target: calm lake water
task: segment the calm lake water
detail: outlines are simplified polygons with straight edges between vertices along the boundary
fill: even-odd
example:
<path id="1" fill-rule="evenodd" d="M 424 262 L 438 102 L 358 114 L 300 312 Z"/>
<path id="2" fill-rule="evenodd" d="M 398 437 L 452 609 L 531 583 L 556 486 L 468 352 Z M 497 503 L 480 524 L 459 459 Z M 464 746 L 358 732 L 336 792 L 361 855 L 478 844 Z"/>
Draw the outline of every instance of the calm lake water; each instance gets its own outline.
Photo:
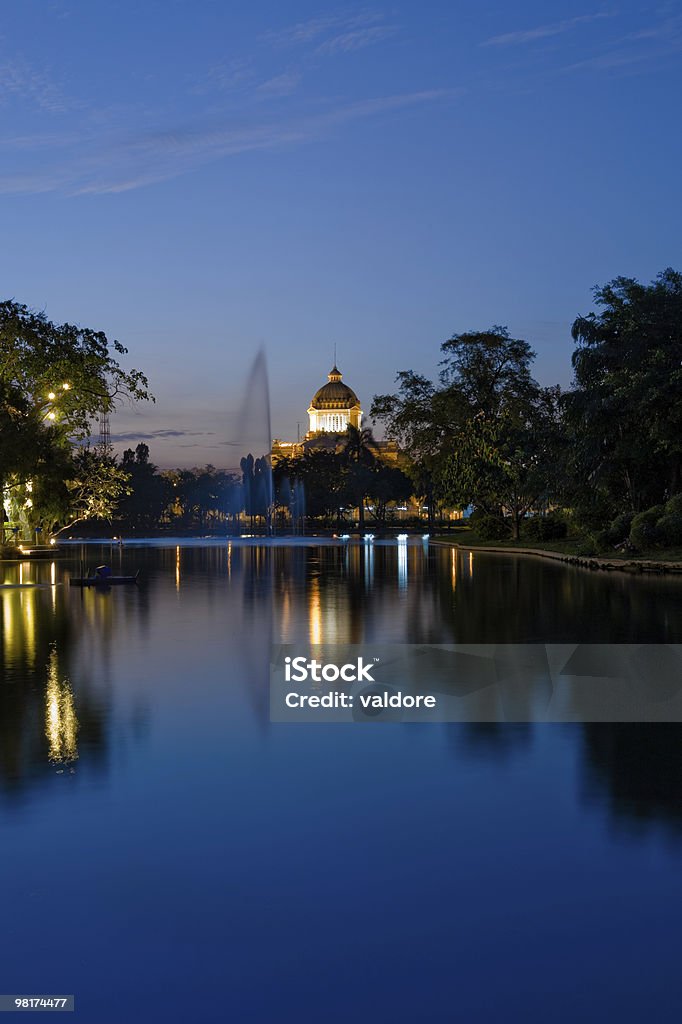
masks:
<path id="1" fill-rule="evenodd" d="M 361 546 L 231 544 L 224 543 L 68 548 L 64 557 L 47 563 L 0 564 L 0 583 L 57 580 L 54 589 L 1 589 L 0 785 L 0 993 L 76 994 L 75 1019 L 94 1024 L 129 1022 L 505 1022 L 680 1021 L 680 878 L 682 864 L 682 767 L 679 726 L 274 725 L 269 723 L 267 673 L 270 642 L 682 642 L 682 581 L 597 574 L 542 560 L 465 553 L 421 544 Z M 63 586 L 82 559 L 91 566 L 109 560 L 117 571 L 142 570 L 140 585 L 96 592 Z"/>

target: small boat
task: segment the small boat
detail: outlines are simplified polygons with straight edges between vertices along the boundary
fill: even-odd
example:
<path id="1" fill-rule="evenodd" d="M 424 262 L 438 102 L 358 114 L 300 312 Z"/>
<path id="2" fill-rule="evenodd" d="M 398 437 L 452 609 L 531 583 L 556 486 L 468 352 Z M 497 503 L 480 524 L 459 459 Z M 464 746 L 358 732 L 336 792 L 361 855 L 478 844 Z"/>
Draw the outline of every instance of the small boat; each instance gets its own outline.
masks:
<path id="1" fill-rule="evenodd" d="M 113 585 L 136 583 L 139 576 L 139 569 L 135 575 L 127 576 L 122 576 L 104 575 L 97 572 L 93 575 L 84 577 L 74 577 L 70 578 L 69 582 L 71 586 L 87 587 L 88 586 L 100 586 L 105 587 Z"/>

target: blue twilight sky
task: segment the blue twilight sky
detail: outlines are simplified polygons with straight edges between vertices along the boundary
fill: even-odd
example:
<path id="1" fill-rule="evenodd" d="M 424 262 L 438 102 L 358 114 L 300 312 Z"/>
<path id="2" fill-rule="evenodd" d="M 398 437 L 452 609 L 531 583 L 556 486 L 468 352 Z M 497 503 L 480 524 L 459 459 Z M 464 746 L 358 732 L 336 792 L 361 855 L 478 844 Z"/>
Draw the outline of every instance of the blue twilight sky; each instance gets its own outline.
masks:
<path id="1" fill-rule="evenodd" d="M 441 342 L 454 332 L 502 323 L 537 348 L 536 376 L 544 383 L 570 381 L 570 321 L 591 307 L 591 287 L 621 273 L 649 279 L 667 265 L 682 267 L 680 217 L 682 3 L 677 2 L 494 0 L 375 4 L 198 0 L 4 0 L 0 25 L 0 294 L 45 310 L 50 317 L 103 329 L 129 346 L 131 364 L 148 371 L 158 404 L 118 413 L 111 432 L 147 440 L 159 465 L 230 464 L 229 448 L 254 353 L 263 343 L 269 360 L 274 436 L 294 438 L 313 391 L 326 379 L 336 343 L 340 368 L 368 410 L 373 393 L 390 390 L 396 370 L 407 367 L 435 375 Z"/>

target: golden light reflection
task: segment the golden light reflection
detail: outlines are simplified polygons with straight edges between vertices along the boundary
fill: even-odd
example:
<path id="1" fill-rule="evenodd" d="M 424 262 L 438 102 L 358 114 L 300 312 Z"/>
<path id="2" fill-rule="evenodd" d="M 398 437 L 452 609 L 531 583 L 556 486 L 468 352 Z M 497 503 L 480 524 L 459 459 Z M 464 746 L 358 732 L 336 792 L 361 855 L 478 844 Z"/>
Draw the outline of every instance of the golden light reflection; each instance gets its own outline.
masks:
<path id="1" fill-rule="evenodd" d="M 457 583 L 457 549 L 453 547 L 451 550 L 451 572 L 452 590 L 455 591 Z"/>
<path id="2" fill-rule="evenodd" d="M 473 551 L 469 551 L 469 576 L 472 577 L 473 575 Z"/>
<path id="3" fill-rule="evenodd" d="M 179 544 L 176 548 L 175 571 L 175 577 L 176 591 L 180 591 L 181 575 L 181 564 L 180 547 Z"/>
<path id="4" fill-rule="evenodd" d="M 289 591 L 285 590 L 283 597 L 282 604 L 281 634 L 284 642 L 288 641 L 291 619 L 291 601 Z"/>
<path id="5" fill-rule="evenodd" d="M 13 607 L 13 597 L 15 596 L 8 593 L 2 593 L 3 603 L 2 614 L 3 632 L 3 647 L 4 659 L 6 663 L 10 663 L 14 660 L 15 652 L 15 638 L 16 628 L 14 620 Z"/>
<path id="6" fill-rule="evenodd" d="M 31 668 L 35 664 L 36 644 L 35 599 L 35 592 L 27 591 L 20 592 L 20 604 L 24 627 L 24 638 L 23 642 L 27 658 L 27 663 Z"/>
<path id="7" fill-rule="evenodd" d="M 68 763 L 78 759 L 77 737 L 78 723 L 75 708 L 73 693 L 68 679 L 59 680 L 57 653 L 54 648 L 50 655 L 46 692 L 45 717 L 45 730 L 48 743 L 48 756 L 52 763 Z"/>
<path id="8" fill-rule="evenodd" d="M 309 599 L 309 633 L 310 643 L 314 645 L 322 643 L 322 625 L 321 604 L 319 580 L 316 576 L 311 581 Z"/>
<path id="9" fill-rule="evenodd" d="M 231 541 L 228 541 L 227 550 L 227 569 L 228 579 L 231 578 L 231 573 L 232 565 L 231 567 L 232 557 L 232 545 Z"/>

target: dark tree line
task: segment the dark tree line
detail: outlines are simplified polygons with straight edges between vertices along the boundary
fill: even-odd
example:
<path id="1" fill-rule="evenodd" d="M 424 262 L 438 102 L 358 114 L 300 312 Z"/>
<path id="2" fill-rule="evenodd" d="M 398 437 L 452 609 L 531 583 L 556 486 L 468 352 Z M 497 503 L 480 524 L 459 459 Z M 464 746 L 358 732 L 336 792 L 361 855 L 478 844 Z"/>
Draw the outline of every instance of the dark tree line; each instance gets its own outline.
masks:
<path id="1" fill-rule="evenodd" d="M 149 446 L 140 442 L 135 450 L 129 449 L 124 452 L 120 464 L 128 479 L 128 493 L 119 502 L 111 520 L 123 530 L 130 528 L 142 531 L 174 527 L 190 531 L 204 531 L 222 527 L 243 509 L 243 489 L 238 476 L 209 466 L 160 472 L 150 460 Z"/>
<path id="2" fill-rule="evenodd" d="M 350 426 L 335 450 L 312 448 L 300 457 L 279 460 L 274 469 L 274 490 L 276 507 L 288 510 L 294 519 L 297 515 L 339 523 L 351 521 L 357 509 L 359 529 L 363 530 L 367 519 L 383 527 L 390 521 L 392 508 L 410 498 L 414 491 L 411 481 L 399 466 L 385 460 L 370 430 Z"/>
<path id="3" fill-rule="evenodd" d="M 648 286 L 628 278 L 618 278 L 593 292 L 598 311 L 577 318 L 574 324 L 573 382 L 569 390 L 541 387 L 530 373 L 535 354 L 525 340 L 512 338 L 504 327 L 455 335 L 442 344 L 441 373 L 435 383 L 411 371 L 400 371 L 396 393 L 375 396 L 370 415 L 383 423 L 389 437 L 396 439 L 409 457 L 411 477 L 432 510 L 440 503 L 474 507 L 481 535 L 519 537 L 522 527 L 539 539 L 559 535 L 573 524 L 599 547 L 626 544 L 639 548 L 682 545 L 682 275 L 668 268 Z"/>

